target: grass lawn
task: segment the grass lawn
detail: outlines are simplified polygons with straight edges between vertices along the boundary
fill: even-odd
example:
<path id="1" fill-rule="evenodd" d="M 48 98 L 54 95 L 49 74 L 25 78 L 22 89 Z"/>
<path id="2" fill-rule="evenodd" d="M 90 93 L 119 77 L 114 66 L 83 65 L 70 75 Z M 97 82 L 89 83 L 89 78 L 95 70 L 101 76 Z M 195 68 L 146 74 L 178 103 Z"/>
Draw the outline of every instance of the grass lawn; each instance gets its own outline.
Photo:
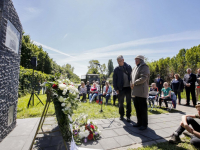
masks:
<path id="1" fill-rule="evenodd" d="M 186 136 L 180 140 L 182 141 L 182 142 L 178 144 L 170 144 L 167 142 L 157 144 L 145 147 L 143 147 L 135 149 L 127 149 L 130 150 L 200 150 L 194 147 L 194 146 L 190 144 L 190 138 Z"/>
<path id="2" fill-rule="evenodd" d="M 102 105 L 103 107 L 103 113 L 100 113 L 101 105 L 98 104 L 94 101 L 91 103 L 88 102 L 89 101 L 87 98 L 87 102 L 88 103 L 80 103 L 80 104 L 77 110 L 74 111 L 74 115 L 73 118 L 76 118 L 79 114 L 83 113 L 88 114 L 89 118 L 91 119 L 110 118 L 118 118 L 119 116 L 118 110 L 119 112 L 119 110 L 117 106 L 118 105 L 118 101 L 116 102 L 116 106 L 111 105 L 113 104 L 112 98 L 112 96 L 110 101 L 109 99 L 108 105 Z M 42 113 L 44 106 L 40 103 L 38 104 L 39 101 L 35 96 L 34 101 L 35 105 L 33 106 L 30 105 L 28 109 L 27 106 L 30 96 L 30 94 L 29 94 L 24 97 L 18 99 L 17 118 L 23 118 L 40 117 Z M 148 113 L 149 115 L 154 114 L 168 113 L 169 112 L 163 109 L 157 109 L 157 112 L 155 109 L 152 111 L 150 111 L 150 107 Z M 48 113 L 47 116 L 53 116 L 55 112 L 53 103 L 51 103 L 49 107 Z M 46 99 L 46 95 L 42 95 L 40 94 L 39 96 L 43 103 L 45 104 Z M 132 104 L 132 111 L 131 115 L 136 115 L 135 109 L 133 103 Z M 175 110 L 172 110 L 171 113 L 176 112 Z M 126 102 L 125 105 L 124 107 L 126 107 Z"/>
<path id="3" fill-rule="evenodd" d="M 26 118 L 37 117 L 41 117 L 42 112 L 44 108 L 44 105 L 42 105 L 39 101 L 35 95 L 34 98 L 34 106 L 30 105 L 28 109 L 27 106 L 29 99 L 31 95 L 29 94 L 23 97 L 18 99 L 17 116 L 18 120 L 20 118 Z M 54 116 L 52 115 L 56 112 L 55 111 L 53 103 L 51 103 L 49 107 L 49 108 L 47 116 Z M 46 100 L 46 95 L 41 95 L 40 93 L 39 97 L 43 103 L 45 104 Z"/>

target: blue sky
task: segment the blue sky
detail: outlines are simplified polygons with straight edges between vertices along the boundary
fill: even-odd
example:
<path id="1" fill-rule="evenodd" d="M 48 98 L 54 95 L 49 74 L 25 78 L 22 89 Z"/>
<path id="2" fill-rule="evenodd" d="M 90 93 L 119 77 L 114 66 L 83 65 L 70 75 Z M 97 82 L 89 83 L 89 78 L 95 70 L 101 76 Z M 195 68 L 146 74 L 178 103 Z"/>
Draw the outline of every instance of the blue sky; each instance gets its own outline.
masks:
<path id="1" fill-rule="evenodd" d="M 38 45 L 42 45 L 45 51 L 60 65 L 68 63 L 75 67 L 74 72 L 79 76 L 86 73 L 87 71 L 88 62 L 93 59 L 99 60 L 101 64 L 105 63 L 107 66 L 109 58 L 113 60 L 114 66 L 117 66 L 116 57 L 121 54 L 124 55 L 125 61 L 133 67 L 135 66 L 134 61 L 134 57 L 140 54 L 145 56 L 150 60 L 156 60 L 167 57 L 171 57 L 177 54 L 180 49 L 185 48 L 190 48 L 200 44 L 200 8 L 199 10 L 200 0 L 193 0 L 191 1 L 185 0 L 115 0 L 45 0 L 12 0 L 17 11 L 24 29 L 25 33 L 30 35 L 32 40 Z"/>

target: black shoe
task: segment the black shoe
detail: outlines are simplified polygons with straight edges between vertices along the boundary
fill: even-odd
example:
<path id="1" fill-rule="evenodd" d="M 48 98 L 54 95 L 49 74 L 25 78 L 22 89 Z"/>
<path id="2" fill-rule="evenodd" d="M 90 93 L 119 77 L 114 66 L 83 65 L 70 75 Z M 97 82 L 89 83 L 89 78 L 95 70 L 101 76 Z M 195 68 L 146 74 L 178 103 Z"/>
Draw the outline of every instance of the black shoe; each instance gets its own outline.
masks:
<path id="1" fill-rule="evenodd" d="M 127 117 L 127 122 L 129 122 L 130 124 L 131 121 L 129 117 Z"/>
<path id="2" fill-rule="evenodd" d="M 189 106 L 189 104 L 185 104 L 184 106 Z"/>
<path id="3" fill-rule="evenodd" d="M 144 126 L 142 126 L 138 129 L 141 130 L 146 130 L 148 128 Z"/>
<path id="4" fill-rule="evenodd" d="M 181 141 L 179 136 L 177 136 L 174 134 L 172 134 L 171 139 L 170 138 L 169 143 L 177 144 L 178 143 Z"/>
<path id="5" fill-rule="evenodd" d="M 133 127 L 140 127 L 142 126 L 138 124 L 134 124 Z"/>
<path id="6" fill-rule="evenodd" d="M 122 116 L 120 116 L 120 120 L 124 120 L 124 117 Z"/>

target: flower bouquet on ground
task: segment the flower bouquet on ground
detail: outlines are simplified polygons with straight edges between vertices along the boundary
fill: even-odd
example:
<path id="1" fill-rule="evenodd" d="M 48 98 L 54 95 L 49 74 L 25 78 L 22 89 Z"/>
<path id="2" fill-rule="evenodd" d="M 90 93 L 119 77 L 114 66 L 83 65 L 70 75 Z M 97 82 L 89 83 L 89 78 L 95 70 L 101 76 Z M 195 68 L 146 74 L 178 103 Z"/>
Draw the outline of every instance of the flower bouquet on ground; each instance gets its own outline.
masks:
<path id="1" fill-rule="evenodd" d="M 51 90 L 52 96 L 51 94 L 52 98 L 54 104 L 56 116 L 58 122 L 59 128 L 61 132 L 64 139 L 69 142 L 72 138 L 72 134 L 71 132 L 70 125 L 68 124 L 72 123 L 69 118 L 68 116 L 70 116 L 71 117 L 73 113 L 73 110 L 76 110 L 80 101 L 77 98 L 79 91 L 69 79 L 60 79 L 54 82 L 49 82 L 45 85 Z"/>
<path id="2" fill-rule="evenodd" d="M 100 133 L 101 133 L 97 126 L 96 122 L 93 122 L 88 119 L 88 115 L 84 114 L 81 114 L 78 118 L 77 117 L 73 123 L 73 133 L 74 139 L 76 143 L 76 144 L 87 143 L 89 139 L 90 140 L 96 140 L 100 138 Z"/>

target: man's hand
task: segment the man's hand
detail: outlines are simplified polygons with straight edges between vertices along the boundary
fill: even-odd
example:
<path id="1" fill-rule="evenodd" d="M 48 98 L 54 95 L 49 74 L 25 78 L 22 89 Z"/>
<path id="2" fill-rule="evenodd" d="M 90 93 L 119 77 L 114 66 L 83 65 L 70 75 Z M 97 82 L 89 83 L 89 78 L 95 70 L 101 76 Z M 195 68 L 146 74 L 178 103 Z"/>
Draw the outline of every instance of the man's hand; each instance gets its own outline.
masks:
<path id="1" fill-rule="evenodd" d="M 104 91 L 103 95 L 107 94 L 105 93 Z"/>
<path id="2" fill-rule="evenodd" d="M 130 84 L 131 89 L 135 88 L 134 87 L 134 84 Z"/>
<path id="3" fill-rule="evenodd" d="M 117 90 L 116 93 L 119 94 L 119 90 Z"/>
<path id="4" fill-rule="evenodd" d="M 182 121 L 180 123 L 180 127 L 181 125 L 184 129 L 185 127 Z"/>
<path id="5" fill-rule="evenodd" d="M 185 85 L 188 87 L 190 87 L 190 84 L 188 83 Z"/>

